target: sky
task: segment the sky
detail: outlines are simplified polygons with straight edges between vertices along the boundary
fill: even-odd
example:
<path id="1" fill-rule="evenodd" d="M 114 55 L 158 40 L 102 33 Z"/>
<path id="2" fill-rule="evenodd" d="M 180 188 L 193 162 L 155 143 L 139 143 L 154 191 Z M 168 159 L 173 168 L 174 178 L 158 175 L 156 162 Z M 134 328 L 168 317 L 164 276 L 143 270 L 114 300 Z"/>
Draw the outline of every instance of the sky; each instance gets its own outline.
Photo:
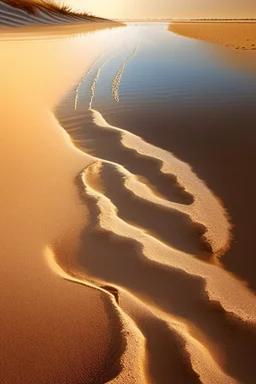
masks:
<path id="1" fill-rule="evenodd" d="M 70 5 L 75 9 L 84 10 L 99 16 L 111 18 L 202 18 L 204 17 L 209 18 L 213 17 L 222 18 L 233 18 L 256 17 L 256 0 L 57 0 L 60 2 Z"/>

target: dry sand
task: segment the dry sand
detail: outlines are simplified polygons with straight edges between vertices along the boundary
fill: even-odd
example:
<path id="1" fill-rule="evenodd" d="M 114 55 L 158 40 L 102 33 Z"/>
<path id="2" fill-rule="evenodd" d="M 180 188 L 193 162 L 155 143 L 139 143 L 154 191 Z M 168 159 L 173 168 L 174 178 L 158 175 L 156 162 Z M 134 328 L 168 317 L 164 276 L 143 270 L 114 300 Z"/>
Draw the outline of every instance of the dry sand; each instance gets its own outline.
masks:
<path id="1" fill-rule="evenodd" d="M 242 22 L 236 23 L 230 23 L 216 22 L 208 23 L 206 22 L 200 23 L 195 22 L 183 23 L 178 22 L 170 24 L 169 29 L 171 31 L 182 36 L 187 37 L 193 38 L 226 46 L 231 48 L 243 50 L 254 51 L 256 50 L 256 23 L 251 22 L 246 23 Z"/>
<path id="2" fill-rule="evenodd" d="M 69 262 L 78 246 L 80 230 L 86 225 L 87 209 L 81 203 L 75 182 L 77 176 L 93 159 L 77 150 L 50 110 L 88 68 L 104 49 L 98 42 L 96 34 L 88 40 L 85 36 L 74 44 L 71 37 L 60 40 L 38 40 L 17 41 L 11 36 L 12 41 L 0 41 L 1 59 L 0 67 L 1 85 L 1 162 L 0 170 L 1 190 L 1 229 L 0 233 L 1 251 L 0 285 L 1 299 L 0 332 L 1 347 L 0 358 L 0 382 L 9 384 L 22 383 L 103 383 L 116 376 L 120 370 L 119 361 L 125 347 L 122 323 L 112 295 L 64 280 L 50 268 L 53 262 L 53 250 L 60 253 L 67 270 L 71 267 Z M 83 48 L 85 43 L 91 56 Z"/>

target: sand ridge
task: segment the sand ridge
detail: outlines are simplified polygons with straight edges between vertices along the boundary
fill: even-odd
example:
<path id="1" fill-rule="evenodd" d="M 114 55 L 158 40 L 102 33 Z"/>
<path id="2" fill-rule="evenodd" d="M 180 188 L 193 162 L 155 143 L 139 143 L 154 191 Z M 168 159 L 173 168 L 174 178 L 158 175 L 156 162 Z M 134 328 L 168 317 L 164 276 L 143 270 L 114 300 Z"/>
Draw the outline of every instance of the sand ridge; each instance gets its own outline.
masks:
<path id="1" fill-rule="evenodd" d="M 195 223 L 203 223 L 207 229 L 215 251 L 220 256 L 218 239 L 224 242 L 223 254 L 229 245 L 231 226 L 228 215 L 221 202 L 197 176 L 188 164 L 182 162 L 171 154 L 146 142 L 141 138 L 115 126 L 110 125 L 98 111 L 92 108 L 85 112 L 80 111 L 75 114 L 62 114 L 61 124 L 70 135 L 76 146 L 94 156 L 96 162 L 87 167 L 82 175 L 82 182 L 79 186 L 82 200 L 88 208 L 91 222 L 84 230 L 81 237 L 82 242 L 77 257 L 81 268 L 94 284 L 107 287 L 114 292 L 118 292 L 118 304 L 145 337 L 144 375 L 146 382 L 168 382 L 171 378 L 177 382 L 235 383 L 242 382 L 252 382 L 253 358 L 241 358 L 235 346 L 237 342 L 246 355 L 253 356 L 255 349 L 255 297 L 239 280 L 223 269 L 211 250 L 204 260 L 199 239 L 206 234 L 199 228 L 196 232 L 190 231 Z M 94 69 L 95 76 L 92 80 L 94 97 L 101 66 L 100 61 Z M 162 342 L 162 349 L 169 352 L 169 360 L 159 359 L 156 352 Z M 102 60 L 104 66 L 114 55 L 106 53 Z M 176 370 L 168 370 L 167 366 L 173 359 Z M 165 340 L 172 340 L 176 347 L 173 351 Z M 157 188 L 162 180 L 161 193 L 156 193 L 152 185 Z M 218 235 L 214 234 L 215 222 L 224 223 L 217 227 Z M 179 365 L 175 359 L 175 353 L 181 356 Z M 183 220 L 188 214 L 193 222 Z M 158 337 L 153 337 L 152 328 Z"/>

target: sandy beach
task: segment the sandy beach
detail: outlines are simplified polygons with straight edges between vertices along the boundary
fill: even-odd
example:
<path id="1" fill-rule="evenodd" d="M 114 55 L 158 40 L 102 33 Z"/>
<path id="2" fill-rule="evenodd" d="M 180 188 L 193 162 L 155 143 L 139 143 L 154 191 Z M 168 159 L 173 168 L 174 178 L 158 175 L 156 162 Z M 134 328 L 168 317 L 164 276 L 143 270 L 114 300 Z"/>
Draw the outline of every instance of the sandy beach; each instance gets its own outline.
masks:
<path id="1" fill-rule="evenodd" d="M 4 383 L 87 384 L 193 384 L 254 384 L 256 345 L 256 303 L 253 283 L 255 275 L 252 247 L 253 222 L 246 223 L 243 207 L 236 204 L 240 195 L 245 202 L 243 187 L 248 185 L 254 165 L 243 156 L 242 175 L 235 184 L 230 171 L 231 163 L 238 170 L 240 157 L 235 161 L 227 139 L 231 134 L 221 126 L 213 132 L 226 141 L 218 149 L 219 162 L 215 159 L 216 149 L 210 122 L 207 130 L 192 115 L 187 105 L 180 110 L 168 100 L 168 106 L 164 107 L 165 88 L 160 84 L 162 71 L 181 67 L 167 58 L 170 31 L 186 36 L 197 32 L 179 32 L 183 25 L 141 27 L 91 23 L 82 26 L 23 27 L 17 32 L 7 29 L 1 34 L 0 45 L 1 58 L 0 69 L 2 98 L 0 107 L 1 137 L 0 241 L 2 246 L 0 277 L 1 306 L 0 323 L 0 381 Z M 246 141 L 242 143 L 240 126 L 236 124 L 233 139 L 240 142 L 241 154 L 249 153 Z M 174 39 L 170 59 L 178 52 L 180 41 Z M 147 55 L 153 54 L 155 69 L 151 70 Z M 217 113 L 204 109 L 199 102 L 202 120 L 207 113 Z M 162 49 L 163 63 L 155 53 L 154 49 Z M 146 88 L 153 80 L 155 95 Z M 246 31 L 249 41 L 246 47 L 250 49 L 253 37 Z M 145 89 L 136 79 L 135 68 L 139 79 L 145 80 Z M 159 98 L 162 110 L 154 114 Z M 229 195 L 234 185 L 238 195 Z M 249 163 L 252 167 L 247 176 L 245 169 Z M 231 188 L 222 181 L 228 176 Z M 236 244 L 234 239 L 243 238 L 245 232 L 247 237 Z M 138 103 L 137 94 L 143 89 L 147 98 L 141 93 Z M 170 120 L 168 112 L 172 108 L 175 112 Z M 181 96 L 175 91 L 175 101 Z M 201 129 L 193 131 L 194 124 Z M 212 40 L 206 33 L 205 40 Z"/>
<path id="2" fill-rule="evenodd" d="M 169 30 L 182 36 L 193 38 L 222 45 L 231 48 L 239 50 L 256 51 L 256 22 L 231 22 L 227 23 L 223 22 L 187 22 L 182 23 L 178 22 L 175 22 L 169 25 Z"/>
<path id="3" fill-rule="evenodd" d="M 1 313 L 0 321 L 1 327 L 0 381 L 8 383 L 61 383 L 96 382 L 106 382 L 117 375 L 120 370 L 119 359 L 125 346 L 122 323 L 112 294 L 88 287 L 85 283 L 73 282 L 71 273 L 62 277 L 56 265 L 54 252 L 60 252 L 67 271 L 71 269 L 70 262 L 77 249 L 81 227 L 85 227 L 88 214 L 86 207 L 80 203 L 80 199 L 74 180 L 85 167 L 92 162 L 92 158 L 77 150 L 50 110 L 100 54 L 103 47 L 97 46 L 97 38 L 88 41 L 91 59 L 80 55 L 82 44 L 86 43 L 86 37 L 75 47 L 69 37 L 59 40 L 39 40 L 16 41 L 12 35 L 12 41 L 1 41 L 1 62 L 0 67 L 2 88 L 1 111 Z M 19 60 L 19 70 L 9 65 Z"/>

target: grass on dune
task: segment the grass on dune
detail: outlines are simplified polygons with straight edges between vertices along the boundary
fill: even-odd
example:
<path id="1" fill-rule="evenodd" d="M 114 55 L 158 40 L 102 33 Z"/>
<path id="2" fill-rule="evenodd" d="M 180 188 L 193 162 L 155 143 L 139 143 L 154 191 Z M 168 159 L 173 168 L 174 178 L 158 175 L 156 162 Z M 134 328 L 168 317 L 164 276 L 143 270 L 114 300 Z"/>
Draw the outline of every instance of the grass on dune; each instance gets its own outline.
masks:
<path id="1" fill-rule="evenodd" d="M 56 13 L 68 16 L 87 17 L 91 17 L 93 18 L 94 16 L 85 12 L 83 13 L 73 11 L 71 7 L 67 5 L 62 4 L 62 5 L 56 3 L 52 0 L 1 0 L 7 4 L 23 10 L 31 14 L 35 14 L 37 9 L 39 8 L 47 10 Z"/>
<path id="2" fill-rule="evenodd" d="M 20 0 L 1 0 L 5 3 L 12 6 L 25 11 L 29 13 L 30 13 L 34 14 L 36 10 L 36 6 L 29 1 L 25 0 L 18 1 Z"/>

